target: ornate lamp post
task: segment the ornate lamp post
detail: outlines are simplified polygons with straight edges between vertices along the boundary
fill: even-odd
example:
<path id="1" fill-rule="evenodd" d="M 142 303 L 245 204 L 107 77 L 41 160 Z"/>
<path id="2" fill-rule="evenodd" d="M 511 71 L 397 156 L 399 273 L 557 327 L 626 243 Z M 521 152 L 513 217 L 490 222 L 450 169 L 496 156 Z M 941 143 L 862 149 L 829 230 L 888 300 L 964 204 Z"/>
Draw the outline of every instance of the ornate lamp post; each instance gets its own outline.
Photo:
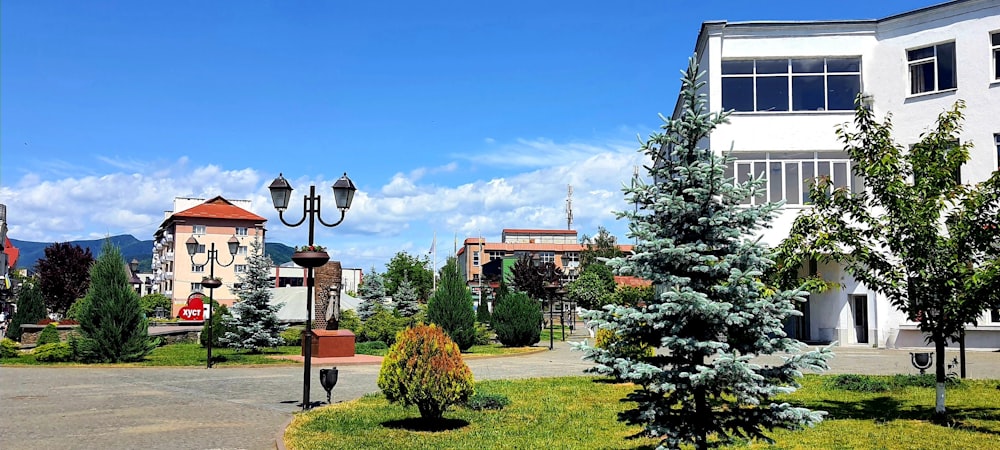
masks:
<path id="1" fill-rule="evenodd" d="M 192 265 L 199 265 L 210 264 L 210 270 L 209 276 L 202 279 L 201 282 L 202 286 L 209 288 L 209 309 L 206 321 L 208 325 L 209 336 L 207 348 L 207 368 L 212 368 L 213 359 L 212 352 L 214 339 L 213 332 L 213 327 L 211 322 L 213 314 L 214 289 L 222 285 L 221 280 L 215 277 L 214 269 L 217 262 L 222 268 L 233 264 L 235 260 L 235 255 L 239 246 L 239 241 L 234 235 L 230 238 L 227 244 L 231 259 L 228 263 L 222 263 L 218 258 L 218 252 L 215 248 L 215 242 L 211 243 L 205 262 L 200 264 L 195 261 L 195 257 L 201 245 L 195 237 L 191 236 L 186 242 L 186 248 L 191 260 Z"/>
<path id="2" fill-rule="evenodd" d="M 326 223 L 321 216 L 321 196 L 316 194 L 315 185 L 310 185 L 309 194 L 303 198 L 303 217 L 295 223 L 288 223 L 283 217 L 283 213 L 288 207 L 293 189 L 281 173 L 269 186 L 274 206 L 282 223 L 293 228 L 301 225 L 308 219 L 308 247 L 313 249 L 315 224 L 317 220 L 324 226 L 333 228 L 343 222 L 347 211 L 350 207 L 357 189 L 351 180 L 345 174 L 332 185 L 335 203 L 341 214 L 340 219 L 334 223 Z M 324 252 L 316 252 L 323 254 L 311 257 L 293 258 L 295 262 L 307 269 L 307 281 L 306 302 L 307 310 L 303 349 L 304 362 L 303 393 L 302 410 L 310 410 L 310 381 L 312 346 L 311 330 L 312 324 L 312 295 L 314 284 L 314 267 L 320 267 L 330 259 Z"/>

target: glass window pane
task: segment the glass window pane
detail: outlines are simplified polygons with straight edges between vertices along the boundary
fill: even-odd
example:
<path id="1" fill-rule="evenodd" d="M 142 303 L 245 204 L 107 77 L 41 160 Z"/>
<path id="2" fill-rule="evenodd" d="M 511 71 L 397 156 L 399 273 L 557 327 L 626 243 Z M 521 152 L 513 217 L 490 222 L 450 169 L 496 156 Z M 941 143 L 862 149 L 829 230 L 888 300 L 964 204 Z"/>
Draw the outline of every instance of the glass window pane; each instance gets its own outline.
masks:
<path id="1" fill-rule="evenodd" d="M 916 94 L 935 90 L 935 82 L 934 65 L 931 61 L 926 63 L 910 65 L 910 90 L 911 94 Z"/>
<path id="2" fill-rule="evenodd" d="M 852 180 L 851 192 L 855 193 L 864 192 L 864 176 L 857 173 L 857 163 L 853 161 L 851 162 Z"/>
<path id="3" fill-rule="evenodd" d="M 957 87 L 956 61 L 955 48 L 955 42 L 942 44 L 937 46 L 937 63 L 938 85 L 938 90 L 952 89 Z"/>
<path id="4" fill-rule="evenodd" d="M 1000 49 L 993 50 L 994 68 L 994 79 L 1000 79 Z"/>
<path id="5" fill-rule="evenodd" d="M 773 60 L 756 60 L 756 74 L 765 74 L 788 73 L 788 60 L 784 59 L 777 59 Z"/>
<path id="6" fill-rule="evenodd" d="M 825 110 L 824 85 L 824 78 L 821 74 L 820 76 L 794 76 L 792 79 L 792 109 L 796 111 L 820 111 Z"/>
<path id="7" fill-rule="evenodd" d="M 722 63 L 722 75 L 733 74 L 753 74 L 754 60 L 724 60 Z"/>
<path id="8" fill-rule="evenodd" d="M 801 180 L 799 177 L 799 163 L 795 163 L 785 163 L 784 167 L 785 187 L 787 191 L 785 197 L 788 204 L 800 204 L 800 190 Z"/>
<path id="9" fill-rule="evenodd" d="M 779 76 L 777 77 L 756 77 L 757 111 L 788 111 L 788 76 Z"/>
<path id="10" fill-rule="evenodd" d="M 837 111 L 844 110 L 853 110 L 855 100 L 860 90 L 860 75 L 831 75 L 827 77 L 827 83 L 828 109 Z"/>
<path id="11" fill-rule="evenodd" d="M 733 152 L 732 155 L 741 161 L 765 159 L 765 152 Z"/>
<path id="12" fill-rule="evenodd" d="M 737 177 L 736 182 L 741 185 L 745 184 L 746 182 L 750 180 L 750 164 L 746 163 L 739 163 L 736 165 L 737 169 Z M 740 201 L 743 204 L 750 204 L 750 198 L 748 197 Z"/>
<path id="13" fill-rule="evenodd" d="M 996 32 L 998 33 L 993 33 L 991 36 L 991 42 L 993 46 L 1000 46 L 1000 32 Z"/>
<path id="14" fill-rule="evenodd" d="M 765 180 L 765 184 L 759 188 L 754 198 L 754 204 L 762 204 L 766 202 L 767 186 L 766 181 L 767 177 L 766 166 L 764 162 L 755 162 L 753 165 L 753 175 L 755 179 L 759 179 L 763 178 Z"/>
<path id="15" fill-rule="evenodd" d="M 722 82 L 723 110 L 750 111 L 754 111 L 753 84 L 753 78 L 749 77 L 723 77 Z"/>
<path id="16" fill-rule="evenodd" d="M 827 66 L 827 72 L 860 72 L 861 58 L 829 58 L 826 60 Z"/>
<path id="17" fill-rule="evenodd" d="M 824 60 L 821 58 L 813 58 L 811 59 L 792 59 L 791 63 L 792 73 L 824 73 Z"/>
<path id="18" fill-rule="evenodd" d="M 829 177 L 831 173 L 830 168 L 830 161 L 817 161 L 817 168 L 816 177 Z"/>
<path id="19" fill-rule="evenodd" d="M 769 184 L 769 201 L 774 202 L 780 201 L 783 195 L 782 182 L 784 178 L 782 175 L 782 163 L 778 162 L 772 162 L 770 165 L 770 172 L 768 176 Z"/>
<path id="20" fill-rule="evenodd" d="M 920 48 L 907 51 L 907 57 L 908 61 L 913 61 L 921 59 L 933 57 L 934 55 L 934 49 L 933 45 L 928 47 Z"/>
<path id="21" fill-rule="evenodd" d="M 802 162 L 802 193 L 803 203 L 809 203 L 810 201 L 809 191 L 814 183 L 815 172 L 814 171 L 814 163 L 810 162 Z"/>
<path id="22" fill-rule="evenodd" d="M 834 168 L 833 173 L 833 179 L 832 181 L 835 188 L 847 187 L 848 171 L 848 166 L 846 162 L 839 162 L 833 164 Z"/>

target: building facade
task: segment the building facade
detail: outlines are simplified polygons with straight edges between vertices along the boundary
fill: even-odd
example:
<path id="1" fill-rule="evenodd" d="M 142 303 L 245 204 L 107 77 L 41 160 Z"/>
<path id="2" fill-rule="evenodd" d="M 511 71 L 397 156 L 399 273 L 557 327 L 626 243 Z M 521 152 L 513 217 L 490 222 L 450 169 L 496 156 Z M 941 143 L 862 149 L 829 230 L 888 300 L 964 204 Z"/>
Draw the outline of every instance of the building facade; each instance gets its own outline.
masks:
<path id="1" fill-rule="evenodd" d="M 703 89 L 711 111 L 733 110 L 729 123 L 720 126 L 708 139 L 708 147 L 720 153 L 732 150 L 737 160 L 727 171 L 740 183 L 752 176 L 767 179 L 763 193 L 747 202 L 783 201 L 787 202 L 770 229 L 764 231 L 763 241 L 775 247 L 787 234 L 798 212 L 807 206 L 810 179 L 827 175 L 835 186 L 864 190 L 864 181 L 852 175 L 852 163 L 834 132 L 836 125 L 852 122 L 854 97 L 861 92 L 878 117 L 892 112 L 895 141 L 904 146 L 915 143 L 940 114 L 960 99 L 966 101 L 966 118 L 960 139 L 974 143 L 970 161 L 961 169 L 961 183 L 972 184 L 988 179 L 1000 163 L 1000 2 L 985 0 L 963 0 L 928 7 L 881 19 L 809 22 L 705 22 L 694 46 L 706 83 Z M 925 346 L 916 324 L 871 289 L 858 282 L 835 263 L 811 268 L 842 287 L 838 290 L 812 295 L 803 307 L 804 317 L 788 329 L 798 339 L 884 347 Z M 969 327 L 966 339 L 968 347 L 1000 347 L 1000 313 L 986 312 L 975 327 Z M 679 103 L 673 116 L 681 115 Z"/>
<path id="2" fill-rule="evenodd" d="M 264 227 L 266 219 L 250 211 L 251 203 L 247 200 L 228 200 L 220 196 L 208 200 L 193 198 L 174 198 L 174 210 L 165 212 L 164 220 L 154 235 L 154 245 L 152 262 L 154 289 L 172 299 L 173 303 L 171 315 L 176 318 L 177 311 L 184 306 L 191 295 L 198 292 L 208 296 L 208 290 L 201 285 L 201 280 L 210 274 L 209 251 L 213 243 L 218 254 L 213 273 L 222 280 L 222 287 L 214 289 L 214 298 L 221 304 L 231 306 L 236 299 L 232 289 L 238 281 L 238 275 L 247 269 L 246 260 L 254 239 L 264 240 Z M 192 238 L 197 242 L 193 258 L 189 255 L 186 244 Z M 230 255 L 229 246 L 231 239 L 235 245 L 235 254 Z"/>

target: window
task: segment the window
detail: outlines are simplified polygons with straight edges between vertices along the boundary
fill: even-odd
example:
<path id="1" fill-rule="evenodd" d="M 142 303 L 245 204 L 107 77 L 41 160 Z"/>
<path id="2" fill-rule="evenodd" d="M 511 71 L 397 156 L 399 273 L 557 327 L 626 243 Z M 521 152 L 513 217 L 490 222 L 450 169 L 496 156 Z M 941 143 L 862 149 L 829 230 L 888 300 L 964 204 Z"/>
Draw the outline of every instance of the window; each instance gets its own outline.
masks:
<path id="1" fill-rule="evenodd" d="M 553 252 L 538 252 L 539 260 L 542 263 L 554 263 L 555 261 L 555 253 Z"/>
<path id="2" fill-rule="evenodd" d="M 238 249 L 237 254 L 240 255 L 247 255 L 248 253 L 248 247 L 246 246 L 239 246 Z"/>
<path id="3" fill-rule="evenodd" d="M 193 225 L 193 234 L 198 235 L 202 235 L 206 234 L 206 226 L 204 225 Z"/>
<path id="4" fill-rule="evenodd" d="M 236 227 L 235 230 L 235 235 L 242 236 L 247 236 L 248 234 L 248 228 L 246 227 Z"/>
<path id="5" fill-rule="evenodd" d="M 1000 31 L 991 33 L 991 37 L 992 55 L 993 63 L 993 81 L 1000 81 Z"/>
<path id="6" fill-rule="evenodd" d="M 931 46 L 907 50 L 907 58 L 909 66 L 910 88 L 910 95 L 953 89 L 957 87 L 955 43 L 951 42 Z"/>
<path id="7" fill-rule="evenodd" d="M 479 266 L 480 262 L 480 252 L 478 251 L 473 251 L 472 254 L 472 265 L 475 266 Z"/>
<path id="8" fill-rule="evenodd" d="M 197 283 L 191 283 L 191 291 L 194 292 L 199 292 L 203 291 L 203 287 L 201 283 L 199 282 L 195 282 Z"/>
<path id="9" fill-rule="evenodd" d="M 992 309 L 991 312 L 991 322 L 998 323 L 1000 323 L 1000 309 Z"/>
<path id="10" fill-rule="evenodd" d="M 579 254 L 578 252 L 567 252 L 565 253 L 564 253 L 562 258 L 565 264 L 566 263 L 579 263 L 580 259 Z"/>
<path id="11" fill-rule="evenodd" d="M 234 272 L 237 273 L 243 273 L 247 271 L 247 265 L 243 264 L 238 264 L 234 266 Z"/>
<path id="12" fill-rule="evenodd" d="M 487 251 L 489 257 L 489 261 L 497 260 L 499 259 L 503 259 L 505 255 L 505 251 Z"/>
<path id="13" fill-rule="evenodd" d="M 853 173 L 854 164 L 845 152 L 742 152 L 733 154 L 738 159 L 726 167 L 726 178 L 733 178 L 735 184 L 742 184 L 752 179 L 763 178 L 765 183 L 760 192 L 756 195 L 743 201 L 744 204 L 760 204 L 784 200 L 789 206 L 810 203 L 809 190 L 817 177 L 829 177 L 834 188 L 846 188 L 853 192 L 861 192 L 864 188 L 863 178 Z"/>
<path id="14" fill-rule="evenodd" d="M 817 57 L 812 58 L 732 60 L 722 60 L 722 84 L 723 108 L 727 110 L 746 111 L 853 111 L 855 98 L 861 90 L 861 59 L 857 57 Z"/>
<path id="15" fill-rule="evenodd" d="M 191 270 L 192 272 L 196 273 L 200 273 L 204 272 L 205 268 L 205 264 L 199 265 L 197 265 L 193 264 Z"/>
<path id="16" fill-rule="evenodd" d="M 997 159 L 997 169 L 1000 170 L 1000 134 L 996 134 L 994 135 L 996 151 Z"/>
<path id="17" fill-rule="evenodd" d="M 205 244 L 199 244 L 196 251 L 197 254 L 201 254 L 206 252 L 206 248 Z"/>

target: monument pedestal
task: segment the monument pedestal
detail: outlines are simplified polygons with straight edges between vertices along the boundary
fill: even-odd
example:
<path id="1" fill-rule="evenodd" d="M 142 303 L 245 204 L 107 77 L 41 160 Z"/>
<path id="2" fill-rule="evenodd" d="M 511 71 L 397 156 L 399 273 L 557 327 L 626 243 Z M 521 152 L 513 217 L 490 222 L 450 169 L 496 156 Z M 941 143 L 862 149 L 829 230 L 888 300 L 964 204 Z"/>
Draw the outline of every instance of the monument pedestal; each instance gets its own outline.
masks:
<path id="1" fill-rule="evenodd" d="M 355 334 L 350 330 L 312 330 L 311 334 L 312 340 L 311 356 L 314 358 L 333 357 L 350 357 L 355 355 Z M 305 347 L 303 345 L 302 354 L 304 356 Z"/>

